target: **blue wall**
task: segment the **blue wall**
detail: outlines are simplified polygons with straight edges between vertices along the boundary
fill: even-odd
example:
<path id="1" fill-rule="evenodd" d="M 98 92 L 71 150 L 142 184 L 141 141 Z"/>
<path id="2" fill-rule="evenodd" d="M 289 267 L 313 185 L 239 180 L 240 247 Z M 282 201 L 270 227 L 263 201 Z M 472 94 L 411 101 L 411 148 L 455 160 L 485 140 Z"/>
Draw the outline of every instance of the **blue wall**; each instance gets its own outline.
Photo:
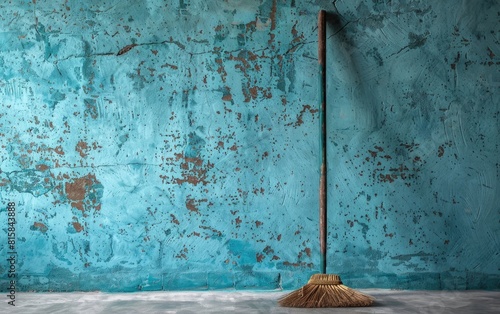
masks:
<path id="1" fill-rule="evenodd" d="M 35 0 L 0 6 L 0 142 L 2 149 L 0 168 L 0 256 L 7 256 L 7 202 L 16 202 L 16 238 L 18 286 L 19 290 L 55 291 L 92 290 L 117 291 L 197 289 L 268 289 L 300 287 L 319 267 L 318 228 L 319 132 L 316 17 L 320 8 L 336 14 L 328 25 L 328 195 L 329 199 L 328 272 L 339 273 L 347 284 L 357 287 L 428 289 L 500 289 L 500 234 L 499 67 L 498 17 L 500 6 L 497 1 L 313 1 L 295 0 L 45 1 Z M 0 263 L 2 289 L 6 286 L 8 263 Z"/>

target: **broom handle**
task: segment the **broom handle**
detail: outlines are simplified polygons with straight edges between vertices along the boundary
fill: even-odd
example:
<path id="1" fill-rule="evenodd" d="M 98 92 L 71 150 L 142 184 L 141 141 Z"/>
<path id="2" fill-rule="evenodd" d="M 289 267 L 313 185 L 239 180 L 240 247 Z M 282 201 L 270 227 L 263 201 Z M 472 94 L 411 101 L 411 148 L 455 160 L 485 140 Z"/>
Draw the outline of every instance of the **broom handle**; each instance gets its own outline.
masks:
<path id="1" fill-rule="evenodd" d="M 319 229 L 320 251 L 321 256 L 320 265 L 322 274 L 326 274 L 327 225 L 327 168 L 326 164 L 327 160 L 326 133 L 326 26 L 325 17 L 326 13 L 324 10 L 320 10 L 318 14 L 318 57 L 320 77 L 320 126 L 321 124 L 320 137 L 321 162 L 320 171 L 319 196 Z"/>

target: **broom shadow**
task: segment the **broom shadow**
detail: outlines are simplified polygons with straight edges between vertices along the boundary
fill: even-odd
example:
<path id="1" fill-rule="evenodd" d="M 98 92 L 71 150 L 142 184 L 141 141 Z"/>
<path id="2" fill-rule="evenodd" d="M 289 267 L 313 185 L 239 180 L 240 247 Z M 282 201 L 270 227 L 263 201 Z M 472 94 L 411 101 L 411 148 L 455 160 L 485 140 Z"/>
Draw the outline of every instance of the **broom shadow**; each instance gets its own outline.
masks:
<path id="1" fill-rule="evenodd" d="M 348 146 L 357 145 L 355 154 L 363 154 L 362 150 L 368 145 L 378 145 L 368 137 L 376 133 L 376 141 L 384 144 L 388 148 L 397 150 L 401 141 L 393 128 L 385 126 L 379 113 L 382 100 L 376 89 L 372 89 L 366 77 L 367 68 L 361 68 L 362 61 L 358 60 L 361 55 L 354 53 L 357 45 L 349 31 L 349 24 L 354 23 L 346 20 L 340 15 L 329 11 L 326 16 L 327 34 L 327 81 L 329 85 L 327 89 L 327 119 L 328 137 L 327 142 L 329 146 L 328 153 L 330 165 L 327 164 L 330 182 L 328 188 L 330 200 L 341 201 L 341 197 L 334 197 L 343 189 L 354 190 L 353 194 L 364 193 L 369 196 L 371 189 L 380 190 L 380 184 L 378 176 L 377 166 L 373 166 L 373 186 L 367 187 L 362 185 L 354 186 L 344 183 L 344 178 L 349 182 L 357 182 L 356 178 L 359 174 L 354 170 L 357 166 L 352 157 L 346 159 L 350 164 L 345 170 L 340 172 L 333 161 L 345 160 L 340 155 L 344 153 L 355 152 Z M 348 281 L 365 283 L 370 281 L 368 272 L 377 271 L 374 265 L 372 269 L 366 266 L 361 270 L 351 269 L 343 273 Z M 330 201 L 328 212 L 330 218 L 327 223 L 329 232 L 328 240 L 333 240 L 334 231 L 337 223 L 333 218 L 338 216 L 335 211 L 338 205 Z M 364 257 L 376 265 L 376 255 L 383 256 L 388 251 L 381 251 L 371 243 L 366 251 L 372 253 L 372 257 Z M 327 245 L 327 259 L 334 260 L 335 254 L 343 255 L 341 245 Z M 342 273 L 340 266 L 333 263 L 327 263 L 329 271 Z M 331 86 L 338 88 L 345 95 L 346 101 L 338 103 L 338 91 Z M 374 224 L 372 219 L 372 223 L 366 223 L 367 233 L 371 227 L 379 230 L 379 226 Z M 339 116 L 342 112 L 347 112 L 347 119 Z M 353 255 L 365 254 L 367 252 L 357 252 Z M 361 210 L 368 213 L 368 206 Z M 366 166 L 363 170 L 372 169 Z M 346 212 L 345 206 L 341 211 Z M 339 235 L 337 241 L 343 237 Z M 339 153 L 339 149 L 345 149 Z M 334 182 L 340 186 L 334 186 Z M 361 231 L 358 237 L 362 237 Z M 337 176 L 337 180 L 332 179 Z M 359 188 L 359 192 L 354 189 Z M 336 144 L 337 140 L 340 144 Z"/>
<path id="2" fill-rule="evenodd" d="M 326 41 L 327 61 L 327 97 L 327 155 L 330 156 L 327 161 L 328 177 L 328 184 L 327 188 L 329 200 L 327 213 L 330 218 L 327 222 L 328 234 L 327 240 L 333 240 L 332 234 L 335 227 L 335 221 L 331 218 L 336 217 L 335 209 L 339 206 L 334 206 L 331 200 L 341 200 L 333 194 L 344 188 L 348 190 L 348 186 L 336 188 L 333 183 L 341 181 L 332 179 L 336 177 L 351 176 L 349 172 L 340 173 L 333 160 L 338 160 L 339 153 L 333 150 L 343 149 L 347 153 L 348 146 L 353 140 L 346 141 L 349 136 L 361 138 L 377 129 L 378 121 L 377 110 L 373 102 L 367 100 L 367 93 L 361 74 L 363 69 L 359 68 L 358 64 L 348 49 L 356 46 L 348 34 L 346 29 L 351 22 L 344 19 L 338 14 L 329 11 L 326 15 L 326 25 L 327 37 Z M 334 81 L 341 81 L 341 86 L 337 88 L 347 96 L 348 104 L 337 103 L 338 96 Z M 326 262 L 329 272 L 346 274 L 348 279 L 352 274 L 343 272 L 338 265 Z M 335 249 L 327 243 L 327 260 L 334 260 Z M 341 113 L 348 116 L 344 121 L 339 117 Z M 355 164 L 351 162 L 350 168 L 354 168 Z M 337 144 L 339 140 L 342 145 Z M 350 90 L 349 96 L 346 94 Z"/>
<path id="3" fill-rule="evenodd" d="M 386 125 L 379 114 L 382 101 L 381 97 L 370 91 L 370 87 L 361 73 L 368 71 L 366 68 L 362 68 L 354 55 L 349 52 L 357 46 L 348 33 L 347 27 L 353 22 L 345 20 L 341 15 L 329 11 L 326 15 L 327 34 L 326 47 L 327 55 L 327 82 L 339 80 L 336 69 L 340 65 L 344 65 L 343 79 L 352 91 L 347 98 L 349 105 L 341 108 L 351 109 L 354 113 L 347 122 L 342 122 L 337 113 L 331 110 L 336 100 L 335 90 L 327 87 L 327 118 L 328 137 L 327 142 L 329 146 L 328 156 L 336 156 L 333 149 L 341 149 L 340 145 L 335 147 L 336 138 L 342 141 L 342 136 L 338 136 L 333 132 L 345 132 L 348 136 L 352 135 L 353 139 L 349 141 L 345 140 L 341 144 L 359 143 L 361 149 L 364 144 L 373 142 L 367 140 L 368 135 L 377 132 L 377 140 L 394 149 L 397 155 L 403 142 L 395 129 Z M 331 162 L 328 170 L 330 182 L 342 182 L 330 179 L 334 176 L 356 177 L 354 173 L 347 172 L 341 173 L 336 172 L 335 164 Z M 362 276 L 356 275 L 360 272 L 355 270 L 350 272 L 344 273 L 346 278 L 361 282 L 367 282 L 366 272 Z M 409 228 L 403 224 L 396 225 L 399 235 L 411 237 Z M 332 240 L 332 232 L 335 227 L 334 221 L 330 218 L 327 223 L 329 232 L 327 239 Z M 329 195 L 331 201 L 337 188 L 341 190 L 342 186 L 336 188 L 333 184 L 329 184 L 327 188 Z M 334 247 L 327 245 L 327 259 L 332 260 L 335 253 Z M 333 218 L 336 206 L 329 202 L 329 206 L 328 215 Z M 335 269 L 336 265 L 326 263 L 330 271 L 342 273 L 342 269 Z M 382 183 L 375 177 L 376 173 L 374 169 L 373 187 L 377 188 Z M 379 251 L 370 244 L 370 250 L 381 255 L 389 253 L 386 251 Z M 429 153 L 430 147 L 420 147 L 420 152 L 425 155 Z M 413 182 L 418 185 L 424 183 L 416 176 Z M 403 163 L 408 160 L 407 152 L 403 150 Z M 361 193 L 367 191 L 371 188 L 360 186 Z M 355 169 L 355 165 L 351 158 L 349 168 Z M 416 199 L 427 197 L 423 195 L 415 195 Z M 364 143 L 352 140 L 356 139 L 364 140 Z M 335 57 L 329 60 L 333 53 Z M 355 154 L 362 154 L 360 150 Z M 368 228 L 374 224 L 367 224 Z M 377 271 L 375 268 L 368 271 Z M 340 123 L 340 128 L 335 124 Z M 398 280 L 397 284 L 403 282 Z"/>

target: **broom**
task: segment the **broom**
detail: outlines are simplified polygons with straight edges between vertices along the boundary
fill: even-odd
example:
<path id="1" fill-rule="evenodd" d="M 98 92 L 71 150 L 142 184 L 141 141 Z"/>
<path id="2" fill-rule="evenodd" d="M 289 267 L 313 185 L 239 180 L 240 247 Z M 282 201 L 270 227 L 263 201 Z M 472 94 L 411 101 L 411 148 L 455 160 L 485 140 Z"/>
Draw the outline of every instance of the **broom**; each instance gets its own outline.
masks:
<path id="1" fill-rule="evenodd" d="M 344 285 L 338 275 L 332 274 L 326 274 L 326 249 L 327 233 L 326 170 L 326 89 L 326 27 L 325 11 L 321 10 L 318 15 L 318 54 L 320 78 L 320 99 L 321 103 L 320 107 L 321 139 L 321 160 L 319 192 L 319 213 L 320 253 L 321 255 L 320 266 L 322 273 L 312 275 L 307 284 L 301 288 L 290 293 L 278 300 L 279 305 L 286 307 L 313 308 L 338 307 L 350 307 L 369 306 L 373 304 L 374 298 L 356 291 Z"/>

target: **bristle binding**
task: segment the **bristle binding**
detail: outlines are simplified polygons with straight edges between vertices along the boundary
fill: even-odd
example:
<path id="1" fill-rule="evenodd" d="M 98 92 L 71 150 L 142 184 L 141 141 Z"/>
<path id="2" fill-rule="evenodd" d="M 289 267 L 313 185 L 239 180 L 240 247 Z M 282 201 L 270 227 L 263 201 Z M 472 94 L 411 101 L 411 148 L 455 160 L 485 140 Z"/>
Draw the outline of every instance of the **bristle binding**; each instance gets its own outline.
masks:
<path id="1" fill-rule="evenodd" d="M 339 276 L 335 275 L 313 275 L 307 284 L 301 288 L 290 293 L 281 298 L 278 302 L 281 306 L 286 307 L 311 308 L 340 307 L 361 307 L 370 306 L 374 303 L 374 298 L 352 289 L 342 284 Z M 332 283 L 334 284 L 326 284 L 328 282 Z"/>

